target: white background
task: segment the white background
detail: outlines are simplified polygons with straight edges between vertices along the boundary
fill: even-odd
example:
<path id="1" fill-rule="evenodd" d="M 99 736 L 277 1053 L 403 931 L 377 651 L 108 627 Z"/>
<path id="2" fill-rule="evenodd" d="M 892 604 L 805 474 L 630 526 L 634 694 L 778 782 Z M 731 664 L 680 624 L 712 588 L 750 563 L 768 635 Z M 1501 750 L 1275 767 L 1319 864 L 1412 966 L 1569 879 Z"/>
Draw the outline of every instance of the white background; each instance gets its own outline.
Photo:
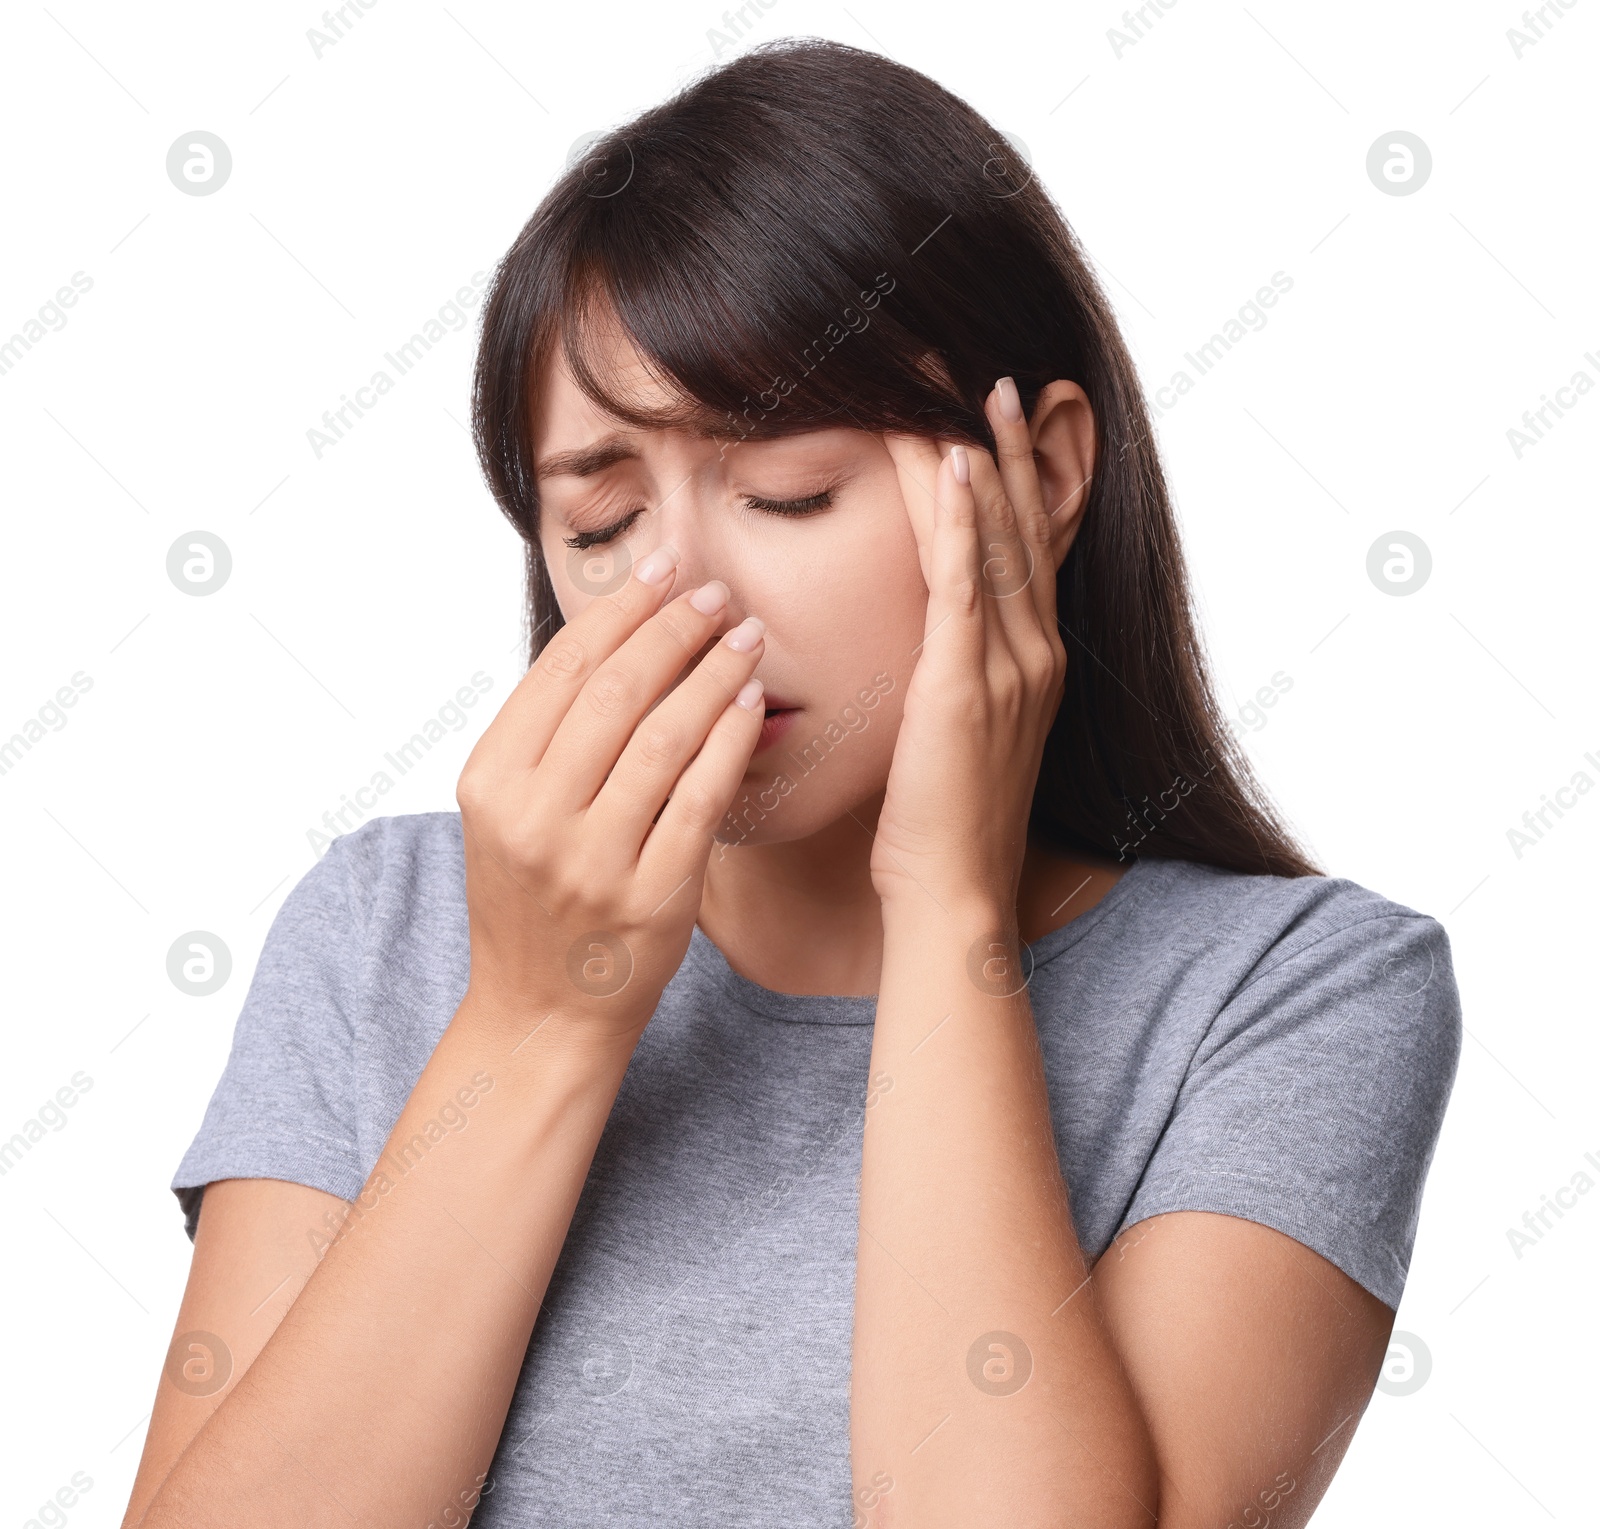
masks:
<path id="1" fill-rule="evenodd" d="M 0 381 L 5 536 L 0 738 L 17 729 L 80 670 L 93 688 L 0 782 L 7 999 L 0 1138 L 19 1128 L 77 1071 L 94 1086 L 0 1183 L 6 1344 L 0 1524 L 21 1524 L 77 1470 L 94 1478 L 69 1523 L 114 1525 L 125 1502 L 191 1251 L 167 1185 L 219 1073 L 250 972 L 276 907 L 313 860 L 306 834 L 479 669 L 494 682 L 485 703 L 382 802 L 385 812 L 451 809 L 460 762 L 521 671 L 520 545 L 483 488 L 465 429 L 476 311 L 319 461 L 305 432 L 509 243 L 581 135 L 627 119 L 712 62 L 721 1 L 557 7 L 381 0 L 317 58 L 313 6 L 125 5 L 59 0 L 6 17 L 0 343 L 81 270 L 94 286 Z M 1023 3 L 935 16 L 902 0 L 775 0 L 734 48 L 792 31 L 873 47 L 933 75 L 1022 143 L 1102 273 L 1148 387 L 1159 385 L 1277 270 L 1293 289 L 1159 424 L 1218 672 L 1233 708 L 1281 671 L 1293 684 L 1246 740 L 1266 779 L 1326 865 L 1447 923 L 1468 1031 L 1397 1326 L 1427 1345 L 1433 1372 L 1412 1395 L 1376 1395 L 1316 1523 L 1591 1524 L 1600 1192 L 1584 1196 L 1519 1259 L 1506 1232 L 1600 1153 L 1592 967 L 1600 793 L 1586 796 L 1519 858 L 1507 831 L 1600 753 L 1593 683 L 1597 393 L 1586 395 L 1519 461 L 1505 433 L 1600 350 L 1594 271 L 1598 5 L 1578 3 L 1517 57 L 1520 3 L 1174 4 L 1118 55 L 1119 5 Z M 212 997 L 181 994 L 165 973 L 168 947 L 189 930 L 213 931 L 233 952 L 233 977 Z M 227 142 L 234 170 L 214 196 L 180 195 L 164 171 L 169 145 L 198 128 Z M 234 559 L 228 584 L 198 599 L 167 578 L 168 547 L 195 529 L 222 537 Z M 1386 595 L 1366 575 L 1367 548 L 1397 528 L 1427 543 L 1434 571 L 1416 594 Z M 1383 195 L 1365 173 L 1369 146 L 1399 129 L 1430 147 L 1432 176 L 1415 195 Z"/>

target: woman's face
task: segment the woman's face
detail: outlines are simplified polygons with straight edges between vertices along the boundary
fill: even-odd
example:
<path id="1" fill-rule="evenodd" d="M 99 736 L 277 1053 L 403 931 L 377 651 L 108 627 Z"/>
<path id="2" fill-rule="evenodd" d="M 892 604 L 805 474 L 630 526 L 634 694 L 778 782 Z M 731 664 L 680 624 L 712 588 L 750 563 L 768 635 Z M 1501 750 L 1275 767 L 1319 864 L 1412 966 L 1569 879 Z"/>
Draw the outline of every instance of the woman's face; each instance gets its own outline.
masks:
<path id="1" fill-rule="evenodd" d="M 616 587 L 651 549 L 668 542 L 681 553 L 674 593 L 720 578 L 732 594 L 718 637 L 752 613 L 766 624 L 765 650 L 755 674 L 765 685 L 768 716 L 756 752 L 719 838 L 726 843 L 775 843 L 809 836 L 875 795 L 886 783 L 908 682 L 924 632 L 927 591 L 897 469 L 881 436 L 858 429 L 824 429 L 772 440 L 704 437 L 685 430 L 636 430 L 599 408 L 578 387 L 558 351 L 539 392 L 534 423 L 543 551 L 562 613 L 569 621 L 592 600 Z M 617 386 L 648 407 L 670 401 L 633 346 L 619 341 L 610 352 Z"/>

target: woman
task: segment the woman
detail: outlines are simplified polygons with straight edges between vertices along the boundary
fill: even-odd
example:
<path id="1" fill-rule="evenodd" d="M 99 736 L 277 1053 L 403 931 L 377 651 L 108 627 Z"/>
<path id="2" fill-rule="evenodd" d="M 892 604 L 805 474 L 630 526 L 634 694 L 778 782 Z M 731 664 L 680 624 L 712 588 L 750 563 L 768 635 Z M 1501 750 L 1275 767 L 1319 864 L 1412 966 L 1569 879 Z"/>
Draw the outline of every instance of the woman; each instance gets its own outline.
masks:
<path id="1" fill-rule="evenodd" d="M 204 1125 L 174 1179 L 196 1249 L 128 1524 L 677 1524 L 1302 1524 L 1325 1488 L 1379 1374 L 1460 1040 L 1447 940 L 1437 923 L 1313 868 L 1253 783 L 1208 688 L 1162 475 L 1134 372 L 1105 302 L 1059 213 L 972 109 L 908 68 L 832 43 L 781 43 L 749 54 L 603 140 L 556 185 L 500 265 L 487 303 L 475 387 L 475 432 L 490 485 L 527 544 L 532 666 L 475 747 L 458 784 L 459 813 L 380 818 L 337 840 L 278 913 Z"/>

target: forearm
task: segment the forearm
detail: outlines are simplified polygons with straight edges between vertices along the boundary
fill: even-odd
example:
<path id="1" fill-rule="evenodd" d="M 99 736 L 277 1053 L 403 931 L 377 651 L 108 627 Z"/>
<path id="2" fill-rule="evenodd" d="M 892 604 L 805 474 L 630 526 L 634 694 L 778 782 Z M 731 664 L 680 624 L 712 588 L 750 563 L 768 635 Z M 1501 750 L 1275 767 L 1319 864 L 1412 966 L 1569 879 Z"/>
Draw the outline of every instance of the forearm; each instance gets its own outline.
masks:
<path id="1" fill-rule="evenodd" d="M 1042 1062 L 1025 989 L 998 997 L 969 970 L 969 951 L 1002 923 L 999 901 L 946 916 L 924 898 L 920 907 L 885 903 L 885 943 L 871 1067 L 874 1089 L 862 1146 L 851 1449 L 859 1504 L 871 1505 L 886 1473 L 895 1485 L 864 1522 L 971 1525 L 1000 1521 L 1028 1524 L 1149 1525 L 1156 1515 L 1157 1474 L 1148 1430 L 1098 1312 L 1086 1262 L 1075 1236 L 1055 1148 Z"/>
<path id="2" fill-rule="evenodd" d="M 144 1526 L 323 1524 L 461 1522 L 463 1494 L 482 1482 L 498 1441 L 537 1312 L 632 1048 L 577 1039 L 562 1021 L 477 1014 L 469 998 L 447 1029 L 416 1085 L 360 1198 L 296 1301 L 256 1360 L 170 1472 L 141 1519 Z"/>

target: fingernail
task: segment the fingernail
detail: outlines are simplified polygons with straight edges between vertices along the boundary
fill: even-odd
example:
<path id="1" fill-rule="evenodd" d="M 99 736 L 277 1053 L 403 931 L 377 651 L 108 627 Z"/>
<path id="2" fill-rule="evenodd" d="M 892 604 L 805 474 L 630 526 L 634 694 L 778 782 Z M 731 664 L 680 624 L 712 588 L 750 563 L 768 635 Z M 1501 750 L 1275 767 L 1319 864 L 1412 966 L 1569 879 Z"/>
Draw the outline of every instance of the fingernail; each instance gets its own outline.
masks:
<path id="1" fill-rule="evenodd" d="M 743 686 L 735 697 L 735 703 L 744 709 L 753 711 L 762 708 L 764 687 L 761 681 L 752 679 Z"/>
<path id="2" fill-rule="evenodd" d="M 1003 418 L 1012 423 L 1023 421 L 1024 416 L 1019 393 L 1014 380 L 1010 377 L 1005 377 L 998 380 L 995 386 L 998 397 L 999 407 Z"/>
<path id="3" fill-rule="evenodd" d="M 954 476 L 959 484 L 965 486 L 970 484 L 970 462 L 965 448 L 959 444 L 952 447 L 950 455 Z"/>
<path id="4" fill-rule="evenodd" d="M 657 548 L 636 566 L 635 575 L 642 583 L 653 586 L 662 583 L 678 563 L 680 555 L 675 547 L 666 544 Z"/>
<path id="5" fill-rule="evenodd" d="M 729 597 L 729 591 L 727 586 L 719 580 L 712 580 L 698 588 L 689 598 L 690 605 L 702 614 L 713 615 L 724 609 Z"/>
<path id="6" fill-rule="evenodd" d="M 765 629 L 764 624 L 758 617 L 747 616 L 740 624 L 729 632 L 725 640 L 728 646 L 735 651 L 744 652 L 751 651 L 763 637 Z"/>

